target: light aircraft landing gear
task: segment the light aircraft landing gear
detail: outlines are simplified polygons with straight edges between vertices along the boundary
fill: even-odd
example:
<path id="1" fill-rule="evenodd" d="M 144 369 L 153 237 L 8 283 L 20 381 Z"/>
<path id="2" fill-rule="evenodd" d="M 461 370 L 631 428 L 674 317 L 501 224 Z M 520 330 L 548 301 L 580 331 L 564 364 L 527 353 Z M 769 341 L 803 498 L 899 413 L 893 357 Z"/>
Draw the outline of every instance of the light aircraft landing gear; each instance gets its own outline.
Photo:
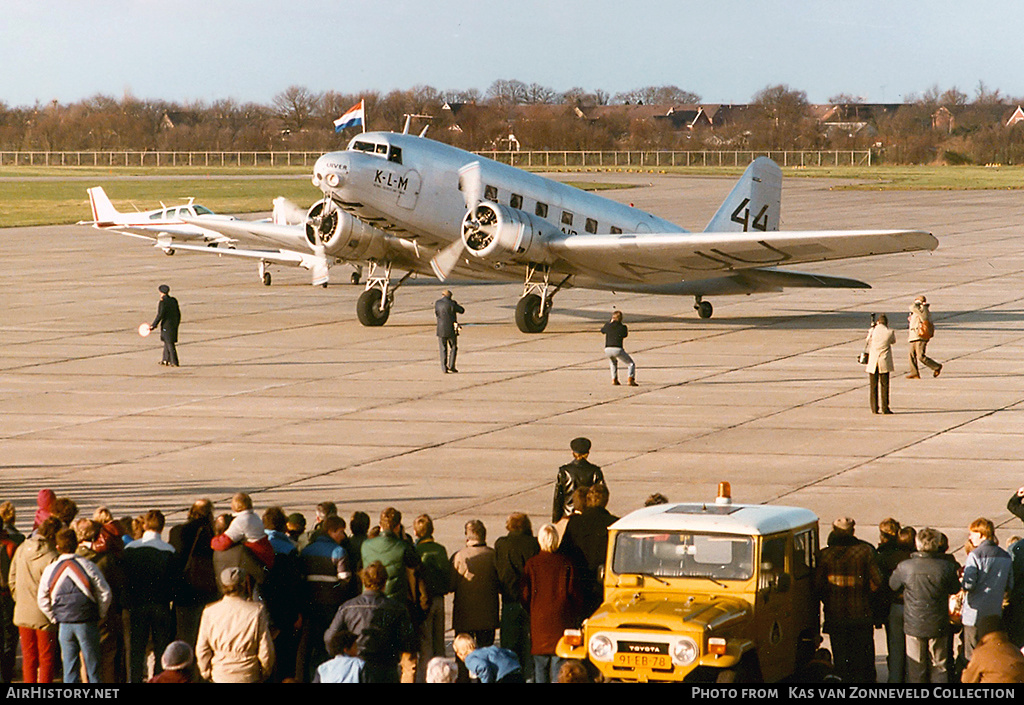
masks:
<path id="1" fill-rule="evenodd" d="M 357 302 L 356 309 L 357 317 L 361 324 L 368 327 L 376 327 L 383 326 L 389 318 L 391 308 L 394 301 L 394 291 L 411 276 L 412 272 L 406 273 L 394 287 L 390 287 L 391 263 L 387 262 L 382 266 L 370 261 L 370 268 L 367 278 L 365 291 L 361 294 Z"/>
<path id="2" fill-rule="evenodd" d="M 272 281 L 271 273 L 267 269 L 267 262 L 260 260 L 258 272 L 264 286 L 270 286 Z"/>
<path id="3" fill-rule="evenodd" d="M 696 295 L 695 300 L 694 309 L 698 311 L 698 314 L 701 319 L 707 319 L 711 317 L 713 313 L 713 307 L 711 303 L 706 301 L 703 301 L 701 295 Z"/>
<path id="4" fill-rule="evenodd" d="M 546 266 L 532 265 L 528 265 L 523 295 L 516 306 L 515 320 L 518 328 L 525 333 L 539 333 L 544 331 L 548 323 L 549 315 L 553 302 L 553 297 L 569 279 L 571 275 L 567 275 L 557 286 L 550 290 L 550 269 Z M 534 280 L 535 274 L 540 274 L 543 279 L 539 282 Z"/>

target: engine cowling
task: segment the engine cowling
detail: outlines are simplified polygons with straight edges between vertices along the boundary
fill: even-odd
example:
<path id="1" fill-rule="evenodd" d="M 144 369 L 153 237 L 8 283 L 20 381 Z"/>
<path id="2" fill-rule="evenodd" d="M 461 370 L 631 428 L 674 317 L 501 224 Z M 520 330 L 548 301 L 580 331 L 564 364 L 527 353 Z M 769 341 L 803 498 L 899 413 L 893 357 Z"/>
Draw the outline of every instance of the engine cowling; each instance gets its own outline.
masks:
<path id="1" fill-rule="evenodd" d="M 386 235 L 381 231 L 367 224 L 344 211 L 336 204 L 332 203 L 327 208 L 327 199 L 322 199 L 311 206 L 306 214 L 305 225 L 305 236 L 311 248 L 316 248 L 318 244 L 322 244 L 326 255 L 351 261 L 362 259 L 381 258 L 386 255 Z"/>
<path id="2" fill-rule="evenodd" d="M 548 262 L 550 258 L 545 242 L 558 230 L 553 224 L 523 211 L 492 202 L 481 202 L 466 214 L 462 223 L 462 238 L 467 250 L 476 257 L 496 262 L 530 262 L 539 263 Z"/>

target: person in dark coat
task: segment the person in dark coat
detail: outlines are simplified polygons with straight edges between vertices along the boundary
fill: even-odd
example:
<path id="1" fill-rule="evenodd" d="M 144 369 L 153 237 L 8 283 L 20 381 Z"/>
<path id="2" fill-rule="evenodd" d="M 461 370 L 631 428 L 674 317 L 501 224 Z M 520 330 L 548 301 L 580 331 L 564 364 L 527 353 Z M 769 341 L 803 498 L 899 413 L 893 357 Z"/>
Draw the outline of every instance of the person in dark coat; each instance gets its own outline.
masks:
<path id="1" fill-rule="evenodd" d="M 164 345 L 163 358 L 160 365 L 179 367 L 176 345 L 178 338 L 178 330 L 181 318 L 180 310 L 177 299 L 169 295 L 169 285 L 163 284 L 158 287 L 161 294 L 157 315 L 150 327 L 151 332 L 160 326 L 161 339 Z"/>
<path id="2" fill-rule="evenodd" d="M 583 602 L 582 607 L 584 615 L 590 615 L 600 606 L 603 599 L 603 585 L 600 577 L 599 568 L 604 565 L 607 552 L 608 538 L 608 527 L 619 519 L 606 509 L 609 498 L 609 493 L 605 483 L 597 483 L 589 488 L 587 495 L 587 505 L 581 513 L 572 515 L 568 522 L 558 551 L 569 558 L 577 569 L 579 587 Z"/>
<path id="3" fill-rule="evenodd" d="M 951 634 L 948 607 L 949 596 L 960 589 L 956 565 L 945 558 L 940 551 L 942 541 L 939 532 L 930 528 L 924 528 L 916 536 L 916 552 L 896 566 L 889 580 L 889 587 L 894 591 L 903 590 L 904 613 L 903 618 L 907 659 L 906 665 L 907 683 L 948 683 L 951 670 Z"/>
<path id="4" fill-rule="evenodd" d="M 538 541 L 533 535 L 531 522 L 526 514 L 516 512 L 509 516 L 506 523 L 507 535 L 497 539 L 494 544 L 496 565 L 501 586 L 502 608 L 500 622 L 500 632 L 501 646 L 515 652 L 522 667 L 523 675 L 527 680 L 533 680 L 533 662 L 531 651 L 529 615 L 522 603 L 522 577 L 526 562 L 540 551 Z"/>
<path id="5" fill-rule="evenodd" d="M 357 636 L 358 656 L 366 662 L 364 671 L 366 682 L 379 683 L 414 682 L 415 668 L 402 668 L 400 664 L 415 664 L 417 645 L 417 639 L 409 613 L 402 602 L 388 598 L 383 594 L 388 575 L 382 563 L 375 561 L 361 571 L 360 577 L 364 590 L 362 594 L 341 605 L 323 636 L 324 642 L 328 645 L 339 630 L 346 629 Z"/>
<path id="6" fill-rule="evenodd" d="M 439 340 L 440 357 L 442 368 L 445 373 L 455 373 L 459 371 L 455 368 L 457 352 L 457 315 L 465 312 L 464 308 L 453 300 L 451 290 L 445 290 L 441 298 L 435 302 L 435 314 L 437 321 L 436 333 Z"/>
<path id="7" fill-rule="evenodd" d="M 591 441 L 583 436 L 572 440 L 570 445 L 573 455 L 573 461 L 560 467 L 556 478 L 552 514 L 552 523 L 556 524 L 565 517 L 569 517 L 573 511 L 572 495 L 578 487 L 589 487 L 600 482 L 604 482 L 603 474 L 600 467 L 590 463 L 588 459 L 591 446 Z"/>
<path id="8" fill-rule="evenodd" d="M 171 527 L 169 534 L 169 542 L 176 551 L 174 573 L 179 582 L 174 601 L 176 617 L 176 634 L 178 639 L 194 645 L 197 641 L 200 621 L 203 609 L 207 605 L 219 599 L 213 563 L 213 550 L 210 544 L 213 537 L 213 506 L 209 499 L 199 499 L 193 503 L 185 523 Z"/>
<path id="9" fill-rule="evenodd" d="M 835 521 L 827 541 L 827 546 L 821 553 L 815 576 L 816 592 L 824 608 L 823 631 L 829 634 L 835 662 L 836 673 L 843 682 L 874 683 L 876 678 L 874 662 L 872 595 L 881 587 L 882 581 L 875 548 L 854 536 L 855 521 L 851 518 L 843 517 Z"/>

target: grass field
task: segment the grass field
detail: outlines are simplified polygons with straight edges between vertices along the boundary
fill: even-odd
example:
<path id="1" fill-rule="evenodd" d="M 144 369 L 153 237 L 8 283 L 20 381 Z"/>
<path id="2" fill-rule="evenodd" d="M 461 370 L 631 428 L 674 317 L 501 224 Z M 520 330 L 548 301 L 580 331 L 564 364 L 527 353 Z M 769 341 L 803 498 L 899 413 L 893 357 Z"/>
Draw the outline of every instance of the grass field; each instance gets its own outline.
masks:
<path id="1" fill-rule="evenodd" d="M 308 169 L 303 167 L 249 168 L 226 167 L 213 169 L 174 168 L 2 167 L 0 171 L 0 227 L 9 227 L 72 223 L 92 218 L 85 189 L 101 184 L 120 210 L 146 210 L 159 207 L 161 201 L 169 205 L 190 197 L 217 212 L 230 213 L 269 212 L 273 198 L 281 195 L 305 207 L 319 198 L 320 192 L 310 183 Z M 791 168 L 783 170 L 786 178 L 826 178 L 844 180 L 835 188 L 878 190 L 935 190 L 1024 189 L 1024 167 L 877 167 Z M 627 172 L 738 176 L 742 168 L 692 168 L 681 168 L 617 170 Z M 598 169 L 570 170 L 573 185 L 592 190 L 625 187 L 620 184 L 587 184 L 585 174 Z"/>

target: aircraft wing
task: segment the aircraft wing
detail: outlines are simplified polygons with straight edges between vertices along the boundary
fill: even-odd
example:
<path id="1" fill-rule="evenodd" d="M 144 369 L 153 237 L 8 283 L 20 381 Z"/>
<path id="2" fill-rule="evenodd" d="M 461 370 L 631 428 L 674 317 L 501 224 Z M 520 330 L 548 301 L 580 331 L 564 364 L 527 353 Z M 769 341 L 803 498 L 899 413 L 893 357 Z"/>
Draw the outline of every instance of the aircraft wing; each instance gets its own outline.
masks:
<path id="1" fill-rule="evenodd" d="M 149 225 L 116 223 L 97 221 L 79 221 L 76 225 L 85 225 L 122 234 L 145 239 L 154 240 L 161 236 L 173 238 L 177 241 L 201 241 L 222 243 L 226 244 L 232 241 L 230 237 L 220 236 L 208 236 L 197 233 L 194 228 L 181 227 L 186 223 L 175 223 Z M 192 220 L 191 223 L 208 230 L 213 230 L 207 221 Z"/>
<path id="2" fill-rule="evenodd" d="M 267 221 L 249 221 L 241 220 L 205 221 L 189 218 L 186 222 L 217 232 L 229 239 L 263 243 L 285 247 L 308 248 L 308 244 L 305 238 L 305 226 L 301 224 L 280 224 Z"/>
<path id="3" fill-rule="evenodd" d="M 861 231 L 780 231 L 677 233 L 647 233 L 612 235 L 566 235 L 552 239 L 548 244 L 550 251 L 561 259 L 558 267 L 613 285 L 617 282 L 629 285 L 656 285 L 674 282 L 725 277 L 744 270 L 758 269 L 893 253 L 935 250 L 939 242 L 930 233 L 918 230 L 865 230 Z"/>
<path id="4" fill-rule="evenodd" d="M 153 246 L 160 249 L 170 248 L 176 251 L 185 251 L 233 257 L 238 257 L 259 260 L 282 265 L 301 266 L 311 269 L 312 263 L 315 258 L 313 255 L 284 249 L 271 250 L 228 248 L 186 244 L 175 241 L 174 242 L 156 241 Z"/>

